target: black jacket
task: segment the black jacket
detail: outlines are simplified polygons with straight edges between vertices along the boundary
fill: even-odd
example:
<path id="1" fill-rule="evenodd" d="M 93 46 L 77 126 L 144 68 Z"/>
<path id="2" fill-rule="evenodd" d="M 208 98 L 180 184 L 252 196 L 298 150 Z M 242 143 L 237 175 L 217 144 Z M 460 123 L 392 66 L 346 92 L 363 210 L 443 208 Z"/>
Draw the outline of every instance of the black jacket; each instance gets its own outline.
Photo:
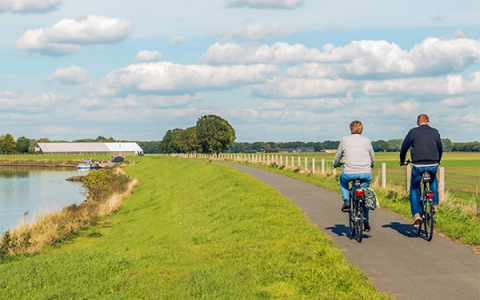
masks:
<path id="1" fill-rule="evenodd" d="M 439 132 L 428 125 L 421 125 L 421 126 L 411 129 L 408 133 L 403 142 L 400 154 L 400 161 L 404 163 L 407 151 L 411 148 L 411 158 L 414 164 L 431 164 L 440 163 L 443 151 L 443 148 Z"/>

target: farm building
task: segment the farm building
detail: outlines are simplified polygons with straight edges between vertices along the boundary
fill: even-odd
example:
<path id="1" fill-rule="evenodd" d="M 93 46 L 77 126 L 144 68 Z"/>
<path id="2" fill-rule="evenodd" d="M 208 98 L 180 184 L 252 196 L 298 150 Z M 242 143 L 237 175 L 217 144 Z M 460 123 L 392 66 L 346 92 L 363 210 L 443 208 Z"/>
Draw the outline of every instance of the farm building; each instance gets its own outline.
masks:
<path id="1" fill-rule="evenodd" d="M 139 155 L 143 154 L 143 151 L 137 143 L 127 142 L 105 143 L 87 143 L 38 143 L 35 149 L 36 152 L 46 154 L 108 154 L 135 155 L 135 154 Z"/>

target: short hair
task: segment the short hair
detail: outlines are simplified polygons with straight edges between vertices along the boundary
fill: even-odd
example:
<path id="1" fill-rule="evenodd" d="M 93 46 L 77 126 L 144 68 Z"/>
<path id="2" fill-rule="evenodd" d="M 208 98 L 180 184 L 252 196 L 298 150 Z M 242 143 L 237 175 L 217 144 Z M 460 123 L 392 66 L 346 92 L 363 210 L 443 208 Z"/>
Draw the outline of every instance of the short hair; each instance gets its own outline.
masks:
<path id="1" fill-rule="evenodd" d="M 425 114 L 420 114 L 417 118 L 417 125 L 418 125 L 429 122 L 429 117 Z"/>
<path id="2" fill-rule="evenodd" d="M 363 130 L 363 126 L 361 122 L 357 120 L 350 122 L 350 126 L 351 134 L 362 134 Z"/>

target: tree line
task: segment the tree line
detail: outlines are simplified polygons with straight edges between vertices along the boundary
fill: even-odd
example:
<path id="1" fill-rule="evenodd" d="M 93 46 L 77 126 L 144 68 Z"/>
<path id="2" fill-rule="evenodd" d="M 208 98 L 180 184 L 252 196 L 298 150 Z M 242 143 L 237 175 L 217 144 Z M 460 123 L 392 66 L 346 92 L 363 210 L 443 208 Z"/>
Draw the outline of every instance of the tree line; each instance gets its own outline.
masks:
<path id="1" fill-rule="evenodd" d="M 296 149 L 302 147 L 312 147 L 316 152 L 328 150 L 337 150 L 340 141 L 332 141 L 328 140 L 323 142 L 303 142 L 299 141 L 291 142 L 256 142 L 252 143 L 246 142 L 235 143 L 229 150 L 229 152 L 238 153 L 272 152 L 279 152 L 286 149 Z M 478 152 L 480 143 L 479 142 L 461 143 L 453 143 L 449 138 L 444 138 L 442 142 L 445 151 L 448 152 L 456 151 L 469 152 Z M 399 152 L 404 139 L 392 139 L 387 141 L 383 140 L 372 141 L 372 146 L 375 152 Z"/>
<path id="2" fill-rule="evenodd" d="M 107 138 L 99 135 L 96 139 L 89 138 L 77 139 L 72 142 L 135 142 L 143 149 L 145 154 L 194 153 L 198 152 L 207 153 L 216 153 L 223 152 L 236 153 L 279 152 L 283 149 L 296 149 L 300 147 L 312 147 L 316 152 L 337 149 L 340 141 L 308 142 L 295 141 L 291 142 L 235 142 L 235 131 L 228 121 L 214 115 L 208 115 L 198 119 L 196 126 L 183 129 L 177 128 L 168 130 L 161 141 L 139 141 L 117 140 L 112 137 Z M 34 153 L 36 144 L 42 142 L 69 142 L 62 140 L 51 140 L 47 138 L 33 139 L 22 136 L 15 140 L 11 134 L 0 135 L 0 154 L 21 154 Z M 455 143 L 447 138 L 443 138 L 442 142 L 445 152 L 480 152 L 480 141 Z M 399 152 L 404 139 L 392 139 L 372 141 L 372 145 L 375 152 Z"/>

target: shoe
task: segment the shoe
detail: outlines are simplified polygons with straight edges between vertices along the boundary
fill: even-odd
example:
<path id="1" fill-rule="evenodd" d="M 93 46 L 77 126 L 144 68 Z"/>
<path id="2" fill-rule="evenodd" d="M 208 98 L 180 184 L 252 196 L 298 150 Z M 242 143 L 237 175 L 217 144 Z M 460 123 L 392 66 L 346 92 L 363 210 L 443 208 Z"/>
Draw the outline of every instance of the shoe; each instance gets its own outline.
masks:
<path id="1" fill-rule="evenodd" d="M 366 232 L 370 232 L 371 228 L 369 225 L 369 222 L 364 222 L 364 231 Z"/>
<path id="2" fill-rule="evenodd" d="M 422 220 L 420 215 L 418 213 L 416 214 L 415 214 L 412 222 L 412 226 L 418 226 L 420 224 L 421 220 Z"/>
<path id="3" fill-rule="evenodd" d="M 348 201 L 344 201 L 341 211 L 344 212 L 350 212 L 350 205 L 349 207 Z"/>

